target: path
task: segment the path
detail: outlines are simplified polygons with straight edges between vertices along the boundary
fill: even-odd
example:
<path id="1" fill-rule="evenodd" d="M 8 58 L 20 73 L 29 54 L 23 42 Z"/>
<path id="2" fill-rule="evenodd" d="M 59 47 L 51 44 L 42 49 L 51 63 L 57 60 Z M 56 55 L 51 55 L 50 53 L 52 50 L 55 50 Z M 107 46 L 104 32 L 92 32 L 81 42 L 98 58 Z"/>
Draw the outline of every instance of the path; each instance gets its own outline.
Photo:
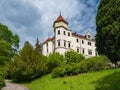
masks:
<path id="1" fill-rule="evenodd" d="M 7 85 L 0 90 L 29 90 L 29 89 L 19 84 L 11 83 L 9 81 L 5 81 L 5 85 Z"/>

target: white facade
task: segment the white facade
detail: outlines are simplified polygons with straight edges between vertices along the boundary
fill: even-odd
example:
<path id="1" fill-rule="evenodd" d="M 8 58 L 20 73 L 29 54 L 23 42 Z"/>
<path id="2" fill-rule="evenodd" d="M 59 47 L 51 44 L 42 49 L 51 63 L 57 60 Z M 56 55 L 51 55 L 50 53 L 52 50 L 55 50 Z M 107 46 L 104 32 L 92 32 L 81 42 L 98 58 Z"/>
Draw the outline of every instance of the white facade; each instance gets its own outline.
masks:
<path id="1" fill-rule="evenodd" d="M 85 36 L 79 35 L 75 33 L 74 33 L 70 30 L 68 28 L 68 24 L 61 15 L 60 15 L 54 23 L 53 25 L 54 31 L 54 37 L 52 38 L 48 38 L 43 44 L 43 49 L 42 51 L 43 55 L 47 56 L 48 55 L 51 53 L 55 52 L 59 52 L 60 54 L 64 54 L 66 51 L 71 50 L 77 51 L 77 52 L 82 54 L 86 56 L 84 57 L 89 57 L 96 56 L 96 52 L 95 41 L 96 40 L 92 39 L 92 36 L 90 32 L 87 32 Z"/>

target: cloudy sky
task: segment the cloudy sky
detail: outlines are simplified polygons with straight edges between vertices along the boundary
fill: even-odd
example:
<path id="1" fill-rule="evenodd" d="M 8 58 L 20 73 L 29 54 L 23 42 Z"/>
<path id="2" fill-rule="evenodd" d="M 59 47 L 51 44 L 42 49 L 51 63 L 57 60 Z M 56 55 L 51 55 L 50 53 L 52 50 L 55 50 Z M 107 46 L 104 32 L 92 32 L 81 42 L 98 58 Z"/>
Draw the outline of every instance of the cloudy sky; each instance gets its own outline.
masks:
<path id="1" fill-rule="evenodd" d="M 25 41 L 29 41 L 31 44 L 35 45 L 37 36 L 39 38 L 40 42 L 43 42 L 47 37 L 51 37 L 54 35 L 53 30 L 53 23 L 59 15 L 60 11 L 61 11 L 62 16 L 66 19 L 65 20 L 69 22 L 69 29 L 73 31 L 83 35 L 88 31 L 90 31 L 95 37 L 96 32 L 95 19 L 97 11 L 97 8 L 99 4 L 99 0 L 0 0 L 0 23 L 7 25 L 9 28 L 14 34 L 18 34 L 20 38 L 20 47 L 22 47 Z"/>

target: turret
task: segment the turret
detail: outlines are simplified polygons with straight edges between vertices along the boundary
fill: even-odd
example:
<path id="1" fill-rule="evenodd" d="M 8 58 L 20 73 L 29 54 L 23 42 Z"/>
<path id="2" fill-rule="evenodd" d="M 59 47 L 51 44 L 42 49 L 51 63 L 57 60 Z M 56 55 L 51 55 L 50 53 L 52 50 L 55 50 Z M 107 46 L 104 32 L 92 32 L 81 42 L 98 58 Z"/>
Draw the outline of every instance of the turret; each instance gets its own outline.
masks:
<path id="1" fill-rule="evenodd" d="M 61 27 L 65 28 L 66 30 L 68 27 L 68 22 L 66 21 L 65 20 L 61 15 L 61 13 L 55 21 L 54 20 L 53 27 L 55 29 Z"/>

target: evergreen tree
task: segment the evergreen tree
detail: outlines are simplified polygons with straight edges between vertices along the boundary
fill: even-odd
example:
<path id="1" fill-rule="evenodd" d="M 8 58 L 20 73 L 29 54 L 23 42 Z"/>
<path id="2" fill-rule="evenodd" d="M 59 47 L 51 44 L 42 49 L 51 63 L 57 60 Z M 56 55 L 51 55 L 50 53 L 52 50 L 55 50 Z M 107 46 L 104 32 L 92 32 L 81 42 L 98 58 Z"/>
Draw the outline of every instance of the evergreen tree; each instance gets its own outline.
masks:
<path id="1" fill-rule="evenodd" d="M 25 43 L 19 54 L 13 57 L 14 61 L 13 63 L 11 60 L 11 63 L 9 67 L 10 67 L 10 74 L 13 80 L 18 81 L 30 81 L 45 74 L 46 73 L 48 68 L 47 65 L 46 57 L 45 57 L 41 55 L 37 52 L 36 51 L 32 45 L 27 41 L 26 43 L 25 41 Z"/>
<path id="2" fill-rule="evenodd" d="M 96 38 L 96 42 L 97 50 L 99 54 L 100 55 L 104 55 L 108 56 L 108 57 L 111 61 L 115 63 L 119 60 L 120 60 L 120 0 L 101 0 L 99 6 L 96 19 L 96 27 L 97 25 L 96 29 L 97 31 Z"/>
<path id="3" fill-rule="evenodd" d="M 42 54 L 42 47 L 41 43 L 40 43 L 38 38 L 37 38 L 35 46 L 35 50 L 41 54 Z"/>

